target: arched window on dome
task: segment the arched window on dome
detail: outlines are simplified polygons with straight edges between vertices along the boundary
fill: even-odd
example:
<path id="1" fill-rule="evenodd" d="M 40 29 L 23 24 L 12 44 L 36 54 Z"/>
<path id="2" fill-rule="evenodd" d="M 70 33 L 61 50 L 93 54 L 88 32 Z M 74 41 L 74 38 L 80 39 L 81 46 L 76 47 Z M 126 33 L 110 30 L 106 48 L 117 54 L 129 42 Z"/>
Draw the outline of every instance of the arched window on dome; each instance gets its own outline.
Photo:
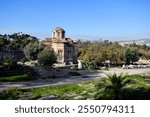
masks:
<path id="1" fill-rule="evenodd" d="M 60 38 L 62 38 L 60 36 L 60 32 L 57 32 L 57 37 Z"/>

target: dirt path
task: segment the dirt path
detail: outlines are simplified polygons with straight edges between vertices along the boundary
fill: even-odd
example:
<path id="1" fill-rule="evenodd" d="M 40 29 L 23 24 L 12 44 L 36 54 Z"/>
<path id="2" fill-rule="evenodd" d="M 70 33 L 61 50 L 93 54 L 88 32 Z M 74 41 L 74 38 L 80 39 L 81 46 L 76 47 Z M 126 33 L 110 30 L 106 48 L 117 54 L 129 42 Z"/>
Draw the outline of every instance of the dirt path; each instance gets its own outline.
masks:
<path id="1" fill-rule="evenodd" d="M 40 78 L 46 78 L 50 75 L 50 71 L 44 68 L 35 66 L 32 66 L 32 67 L 36 73 L 38 73 Z"/>
<path id="2" fill-rule="evenodd" d="M 31 64 L 31 62 L 26 62 L 26 65 L 32 67 L 36 73 L 38 73 L 39 76 L 42 80 L 42 78 L 46 78 L 50 75 L 50 71 L 48 69 L 38 66 L 33 65 L 35 64 Z"/>

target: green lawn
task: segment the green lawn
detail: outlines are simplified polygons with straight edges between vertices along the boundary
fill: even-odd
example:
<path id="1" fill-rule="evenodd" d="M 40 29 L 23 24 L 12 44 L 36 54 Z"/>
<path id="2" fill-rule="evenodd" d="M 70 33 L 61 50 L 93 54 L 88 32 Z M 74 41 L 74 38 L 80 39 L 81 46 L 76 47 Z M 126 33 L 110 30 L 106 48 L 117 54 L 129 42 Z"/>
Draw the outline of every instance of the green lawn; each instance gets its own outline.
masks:
<path id="1" fill-rule="evenodd" d="M 28 73 L 23 73 L 25 74 L 17 74 L 12 76 L 2 77 L 0 79 L 1 82 L 17 82 L 26 81 L 33 80 L 33 76 L 32 75 Z"/>
<path id="2" fill-rule="evenodd" d="M 9 88 L 0 92 L 0 99 L 37 99 L 45 95 L 54 95 L 58 98 L 56 99 L 74 99 L 74 96 L 76 96 L 80 95 L 81 97 L 81 99 L 86 99 L 87 97 L 92 98 L 91 94 L 95 92 L 95 85 L 98 80 L 90 80 L 92 81 L 87 81 L 79 83 L 71 83 L 60 85 L 50 86 L 37 88 L 25 89 L 21 89 L 15 88 L 11 89 Z"/>
<path id="3" fill-rule="evenodd" d="M 72 83 L 60 85 L 50 86 L 37 88 L 25 89 L 8 89 L 0 92 L 0 99 L 38 99 L 43 96 L 52 95 L 56 96 L 56 99 L 71 99 L 69 100 L 78 99 L 96 99 L 96 93 L 98 92 L 100 93 L 102 97 L 101 99 L 110 99 L 104 97 L 103 94 L 104 89 L 101 89 L 97 90 L 96 86 L 99 81 L 100 83 L 102 79 L 96 79 L 98 80 L 83 81 L 85 82 L 76 83 Z M 131 80 L 131 84 L 127 85 L 125 89 L 124 87 L 123 94 L 123 99 L 150 99 L 150 76 L 140 75 L 131 75 L 127 77 L 127 78 Z"/>
<path id="4" fill-rule="evenodd" d="M 38 76 L 31 67 L 19 65 L 16 65 L 16 67 L 12 69 L 9 69 L 8 66 L 4 66 L 0 68 L 0 81 L 3 82 L 16 82 L 27 81 L 36 79 L 36 76 Z"/>

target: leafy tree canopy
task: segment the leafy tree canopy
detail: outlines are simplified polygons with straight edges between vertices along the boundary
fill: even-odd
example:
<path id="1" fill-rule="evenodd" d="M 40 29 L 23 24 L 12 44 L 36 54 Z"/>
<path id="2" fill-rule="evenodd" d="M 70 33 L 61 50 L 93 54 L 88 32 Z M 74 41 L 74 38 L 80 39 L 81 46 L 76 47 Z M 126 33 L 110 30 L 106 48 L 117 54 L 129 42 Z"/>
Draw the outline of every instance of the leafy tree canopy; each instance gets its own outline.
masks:
<path id="1" fill-rule="evenodd" d="M 138 49 L 134 48 L 126 48 L 124 52 L 124 59 L 126 64 L 129 64 L 131 63 L 134 64 L 132 63 L 138 61 L 140 57 L 140 53 L 139 53 Z"/>
<path id="2" fill-rule="evenodd" d="M 45 66 L 52 66 L 55 62 L 56 64 L 57 58 L 52 48 L 48 47 L 46 47 L 42 50 L 44 51 L 41 51 L 38 55 L 38 61 L 40 65 Z"/>

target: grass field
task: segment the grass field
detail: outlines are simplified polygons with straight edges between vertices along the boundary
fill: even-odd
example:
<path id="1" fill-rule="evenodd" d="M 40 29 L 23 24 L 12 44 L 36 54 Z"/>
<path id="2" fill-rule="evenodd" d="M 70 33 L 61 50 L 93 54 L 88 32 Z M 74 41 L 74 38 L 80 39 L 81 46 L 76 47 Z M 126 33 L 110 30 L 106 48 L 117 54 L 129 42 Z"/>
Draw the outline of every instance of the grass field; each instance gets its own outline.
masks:
<path id="1" fill-rule="evenodd" d="M 6 66 L 1 67 L 0 70 L 0 81 L 3 82 L 18 82 L 25 81 L 34 80 L 37 75 L 32 68 L 27 66 L 17 65 L 15 68 L 11 69 L 10 69 Z"/>
<path id="2" fill-rule="evenodd" d="M 101 99 L 112 99 L 110 98 L 105 98 L 103 94 L 104 88 L 97 90 L 96 86 L 99 81 L 100 83 L 102 79 L 96 79 L 98 80 L 83 81 L 85 82 L 76 83 L 72 83 L 60 85 L 50 86 L 37 88 L 23 89 L 16 89 L 18 88 L 4 90 L 0 92 L 0 99 L 39 99 L 42 97 L 52 95 L 56 97 L 53 99 L 67 99 L 71 100 L 82 99 L 96 99 L 96 96 L 98 92 L 101 96 L 100 100 Z M 123 96 L 123 99 L 150 99 L 150 76 L 148 75 L 131 75 L 126 78 L 131 80 L 131 83 L 124 88 L 122 96 Z"/>

